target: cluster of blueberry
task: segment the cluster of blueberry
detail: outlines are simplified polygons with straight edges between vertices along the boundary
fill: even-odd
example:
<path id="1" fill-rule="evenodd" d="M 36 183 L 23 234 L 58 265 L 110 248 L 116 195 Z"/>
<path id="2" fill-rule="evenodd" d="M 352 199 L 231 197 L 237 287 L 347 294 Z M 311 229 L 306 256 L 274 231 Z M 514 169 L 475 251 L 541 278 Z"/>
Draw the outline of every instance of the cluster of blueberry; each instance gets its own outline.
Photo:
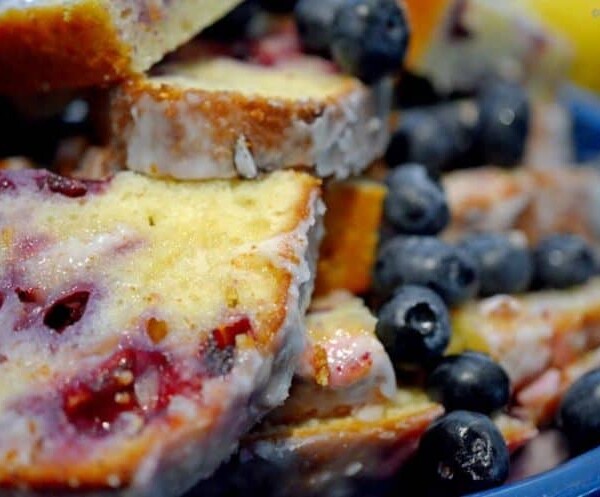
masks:
<path id="1" fill-rule="evenodd" d="M 423 165 L 405 164 L 392 170 L 387 177 L 388 194 L 384 206 L 384 221 L 387 240 L 381 245 L 374 272 L 374 291 L 384 304 L 380 307 L 376 332 L 398 371 L 421 369 L 427 373 L 426 386 L 431 397 L 444 405 L 447 413 L 429 428 L 422 439 L 417 460 L 420 465 L 418 473 L 423 476 L 436 495 L 451 495 L 472 492 L 500 484 L 508 476 L 509 460 L 507 447 L 496 426 L 487 416 L 505 407 L 510 399 L 510 383 L 507 373 L 487 355 L 473 352 L 443 357 L 452 335 L 448 308 L 474 297 L 516 293 L 538 288 L 564 288 L 585 282 L 597 271 L 594 253 L 584 240 L 574 235 L 556 234 L 544 239 L 531 251 L 524 237 L 516 233 L 474 233 L 455 245 L 436 237 L 448 224 L 451 214 L 442 185 Z M 581 427 L 580 419 L 571 415 L 572 403 L 560 412 L 565 426 Z"/>
<path id="2" fill-rule="evenodd" d="M 391 165 L 408 162 L 417 162 L 436 172 L 458 168 L 472 167 L 485 164 L 492 164 L 500 166 L 512 166 L 520 163 L 525 151 L 527 137 L 531 119 L 531 111 L 528 97 L 524 89 L 517 85 L 505 82 L 495 82 L 484 86 L 475 97 L 439 101 L 433 89 L 427 90 L 425 105 L 403 110 L 402 117 L 394 133 L 386 155 L 387 162 Z M 400 80 L 413 81 L 408 74 Z M 411 101 L 423 101 L 423 95 Z"/>
<path id="3" fill-rule="evenodd" d="M 525 238 L 520 233 L 474 233 L 455 244 L 450 244 L 437 237 L 450 221 L 451 215 L 443 187 L 422 165 L 406 164 L 393 169 L 387 177 L 388 194 L 384 206 L 384 242 L 380 249 L 374 273 L 375 290 L 383 297 L 390 297 L 399 286 L 409 284 L 423 285 L 435 291 L 450 306 L 459 304 L 477 295 L 484 297 L 499 294 L 515 294 L 531 289 L 554 288 L 561 289 L 584 283 L 597 272 L 597 265 L 593 250 L 580 236 L 569 234 L 555 234 L 544 238 L 530 251 Z"/>

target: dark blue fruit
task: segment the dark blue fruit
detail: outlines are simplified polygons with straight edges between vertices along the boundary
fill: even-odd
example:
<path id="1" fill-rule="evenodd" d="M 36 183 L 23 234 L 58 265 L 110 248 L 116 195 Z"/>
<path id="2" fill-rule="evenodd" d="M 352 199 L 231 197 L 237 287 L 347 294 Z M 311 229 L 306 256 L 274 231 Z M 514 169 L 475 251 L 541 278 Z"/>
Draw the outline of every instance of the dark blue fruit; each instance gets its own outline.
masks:
<path id="1" fill-rule="evenodd" d="M 406 164 L 391 171 L 386 180 L 388 187 L 388 192 L 384 205 L 384 218 L 399 234 L 436 235 L 446 227 L 450 219 L 450 214 L 444 190 L 428 173 L 426 168 L 418 164 Z"/>
<path id="2" fill-rule="evenodd" d="M 425 286 L 435 291 L 447 304 L 452 306 L 463 302 L 476 295 L 478 288 L 478 277 L 476 263 L 469 255 L 457 247 L 448 244 L 434 237 L 409 236 L 405 237 L 400 236 L 391 239 L 381 248 L 375 265 L 374 276 L 374 286 L 382 298 L 391 295 L 397 287 L 408 284 Z"/>
<path id="3" fill-rule="evenodd" d="M 475 140 L 478 114 L 477 107 L 473 101 L 465 100 L 421 108 L 414 108 L 403 112 L 398 126 L 393 133 L 385 157 L 388 165 L 393 166 L 399 163 L 410 162 L 421 163 L 431 170 L 438 172 L 451 169 L 468 167 L 480 164 L 481 160 L 476 154 Z"/>
<path id="4" fill-rule="evenodd" d="M 403 364 L 415 364 L 420 365 L 424 362 L 441 356 L 448 345 L 450 338 L 450 321 L 447 308 L 441 299 L 433 292 L 427 288 L 416 286 L 404 286 L 397 291 L 392 299 L 385 304 L 380 310 L 376 327 L 377 336 L 384 346 L 393 363 L 399 366 Z"/>
<path id="5" fill-rule="evenodd" d="M 455 496 L 483 490 L 500 485 L 507 479 L 509 468 L 509 453 L 503 437 L 492 421 L 484 415 L 467 411 L 454 411 L 438 419 L 426 431 L 421 439 L 417 455 L 422 483 L 432 495 L 447 496 Z"/>
<path id="6" fill-rule="evenodd" d="M 447 412 L 462 409 L 487 414 L 502 408 L 508 403 L 510 394 L 510 380 L 504 369 L 485 354 L 474 352 L 466 352 L 459 355 L 454 355 L 443 358 L 430 374 L 427 380 L 427 390 L 432 399 L 443 404 Z"/>
<path id="7" fill-rule="evenodd" d="M 600 368 L 586 374 L 579 379 L 568 389 L 561 402 L 558 413 L 557 420 L 559 426 L 564 433 L 574 451 L 581 452 L 600 445 Z"/>
<path id="8" fill-rule="evenodd" d="M 477 261 L 480 282 L 480 295 L 485 297 L 497 294 L 510 294 L 522 292 L 528 289 L 533 273 L 533 262 L 524 237 L 517 233 L 508 234 L 492 233 L 483 233 L 469 236 L 459 245 Z"/>
<path id="9" fill-rule="evenodd" d="M 88 103 L 81 99 L 74 100 L 65 106 L 61 101 L 64 97 L 49 97 L 40 95 L 22 104 L 23 99 L 17 99 L 13 101 L 0 97 L 0 129 L 2 129 L 2 139 L 0 139 L 0 157 L 20 156 L 27 157 L 38 163 L 49 165 L 55 160 L 59 144 L 65 139 L 72 137 L 83 137 L 91 141 L 96 139 L 94 127 L 90 115 Z"/>
<path id="10" fill-rule="evenodd" d="M 305 51 L 327 55 L 329 54 L 331 41 L 332 25 L 338 9 L 345 0 L 299 0 L 294 10 L 294 16 L 302 44 Z"/>
<path id="11" fill-rule="evenodd" d="M 505 83 L 497 83 L 489 86 L 482 91 L 479 97 L 479 109 L 478 144 L 485 162 L 493 165 L 508 166 L 517 164 L 522 160 L 530 124 L 530 111 L 528 98 L 524 89 L 517 85 Z"/>
<path id="12" fill-rule="evenodd" d="M 395 105 L 402 109 L 426 106 L 430 106 L 441 102 L 443 98 L 436 90 L 430 80 L 414 73 L 407 71 L 405 68 L 401 73 L 396 82 L 394 88 Z"/>
<path id="13" fill-rule="evenodd" d="M 260 7 L 269 12 L 278 13 L 288 13 L 292 12 L 298 0 L 259 0 Z"/>
<path id="14" fill-rule="evenodd" d="M 250 23 L 253 18 L 259 11 L 259 6 L 256 0 L 245 0 L 222 18 L 204 30 L 201 34 L 202 38 L 227 42 L 237 40 L 246 36 Z"/>
<path id="15" fill-rule="evenodd" d="M 331 52 L 335 61 L 344 71 L 356 76 L 367 83 L 376 82 L 386 75 L 394 73 L 401 68 L 407 49 L 409 37 L 409 30 L 406 16 L 396 0 L 346 0 L 338 9 L 332 24 Z"/>
<path id="16" fill-rule="evenodd" d="M 534 285 L 538 288 L 551 288 L 562 289 L 584 283 L 596 273 L 596 263 L 593 251 L 584 239 L 579 236 L 570 234 L 555 234 L 547 237 L 540 242 L 534 251 Z"/>

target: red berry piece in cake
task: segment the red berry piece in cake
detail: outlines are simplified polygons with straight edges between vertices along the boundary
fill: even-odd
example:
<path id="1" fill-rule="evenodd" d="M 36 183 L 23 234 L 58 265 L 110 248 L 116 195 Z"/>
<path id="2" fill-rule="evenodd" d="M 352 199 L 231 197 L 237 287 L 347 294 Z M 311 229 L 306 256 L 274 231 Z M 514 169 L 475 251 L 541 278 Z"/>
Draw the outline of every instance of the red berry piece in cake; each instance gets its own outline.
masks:
<path id="1" fill-rule="evenodd" d="M 44 315 L 44 324 L 48 327 L 60 333 L 67 327 L 79 321 L 82 317 L 85 311 L 88 300 L 90 295 L 90 291 L 76 291 L 64 297 L 63 297 L 52 303 Z"/>
<path id="2" fill-rule="evenodd" d="M 0 176 L 0 192 L 8 190 L 13 190 L 16 188 L 15 187 L 14 183 L 7 178 L 3 176 Z"/>
<path id="3" fill-rule="evenodd" d="M 293 171 L 277 172 L 250 183 L 228 180 L 196 182 L 157 180 L 129 172 L 117 173 L 108 183 L 92 183 L 66 180 L 38 171 L 6 171 L 3 176 L 16 186 L 10 195 L 0 195 L 0 290 L 3 297 L 0 315 L 0 429 L 0 487 L 10 492 L 23 488 L 60 495 L 75 494 L 85 497 L 100 495 L 175 497 L 212 472 L 233 452 L 239 439 L 267 412 L 285 400 L 304 341 L 302 319 L 312 288 L 314 264 L 322 214 L 318 179 Z"/>
<path id="4" fill-rule="evenodd" d="M 88 189 L 85 183 L 82 181 L 75 179 L 44 172 L 36 180 L 39 189 L 61 194 L 67 197 L 74 198 L 83 196 L 87 193 Z"/>

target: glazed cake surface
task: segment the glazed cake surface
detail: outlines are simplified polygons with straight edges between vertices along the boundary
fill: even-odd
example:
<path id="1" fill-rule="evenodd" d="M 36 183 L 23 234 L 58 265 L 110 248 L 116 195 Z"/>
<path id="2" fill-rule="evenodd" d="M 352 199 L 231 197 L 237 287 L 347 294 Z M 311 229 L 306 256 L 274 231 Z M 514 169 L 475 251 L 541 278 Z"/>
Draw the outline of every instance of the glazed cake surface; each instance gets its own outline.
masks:
<path id="1" fill-rule="evenodd" d="M 52 490 L 52 495 L 177 496 L 199 479 L 207 477 L 234 449 L 239 439 L 260 417 L 285 399 L 294 369 L 305 342 L 303 316 L 310 296 L 321 212 L 318 181 L 302 173 L 278 172 L 254 182 L 222 181 L 191 183 L 155 180 L 126 171 L 103 183 L 69 180 L 41 170 L 0 172 L 0 305 L 0 426 L 5 435 L 0 442 L 0 486 L 19 495 Z"/>
<path id="2" fill-rule="evenodd" d="M 267 422 L 296 422 L 307 419 L 341 416 L 362 405 L 382 403 L 391 400 L 395 394 L 396 377 L 390 359 L 375 334 L 376 319 L 360 299 L 345 291 L 337 291 L 326 296 L 313 299 L 306 317 L 306 324 L 308 341 L 296 372 L 289 398 L 282 406 L 268 415 Z"/>
<path id="3" fill-rule="evenodd" d="M 455 171 L 445 176 L 444 184 L 453 215 L 452 223 L 443 236 L 454 241 L 469 232 L 518 230 L 525 234 L 530 244 L 534 245 L 542 238 L 553 233 L 575 233 L 585 238 L 596 247 L 600 246 L 600 173 L 590 168 L 550 167 L 539 169 L 524 168 L 513 172 L 497 168 L 488 167 L 469 171 Z"/>
<path id="4" fill-rule="evenodd" d="M 571 289 L 537 292 L 516 296 L 499 295 L 467 304 L 455 310 L 452 316 L 453 334 L 448 353 L 458 353 L 465 350 L 477 350 L 488 353 L 506 369 L 514 385 L 520 386 L 552 367 L 562 368 L 580 358 L 589 351 L 600 346 L 600 282 L 597 278 L 585 284 Z"/>
<path id="5" fill-rule="evenodd" d="M 152 0 L 3 0 L 0 4 L 0 93 L 17 94 L 93 86 L 103 86 L 132 74 L 142 72 L 158 61 L 168 52 L 185 42 L 203 28 L 214 22 L 237 4 L 240 0 L 181 0 L 177 2 L 159 2 Z"/>
<path id="6" fill-rule="evenodd" d="M 377 87 L 368 88 L 357 80 L 326 70 L 312 58 L 294 54 L 293 63 L 278 65 L 267 65 L 225 57 L 200 57 L 162 67 L 156 76 L 132 80 L 122 85 L 113 93 L 110 111 L 113 147 L 117 157 L 127 168 L 156 176 L 190 179 L 245 177 L 252 178 L 271 170 L 287 168 L 305 168 L 320 177 L 334 176 L 342 178 L 360 172 L 384 152 L 388 139 L 387 120 L 391 96 L 389 81 L 381 82 Z"/>

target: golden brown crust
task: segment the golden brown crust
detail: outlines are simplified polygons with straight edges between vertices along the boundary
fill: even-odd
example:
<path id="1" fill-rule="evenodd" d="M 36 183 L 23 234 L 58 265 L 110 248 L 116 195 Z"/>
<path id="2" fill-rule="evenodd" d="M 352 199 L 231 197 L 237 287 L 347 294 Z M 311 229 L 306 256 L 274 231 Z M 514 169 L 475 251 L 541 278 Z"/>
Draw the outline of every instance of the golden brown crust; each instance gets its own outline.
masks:
<path id="1" fill-rule="evenodd" d="M 362 293 L 369 289 L 371 282 L 371 273 L 374 262 L 383 207 L 383 200 L 387 191 L 383 185 L 370 180 L 353 180 L 344 182 L 330 184 L 323 195 L 327 209 L 324 220 L 326 234 L 321 246 L 315 290 L 316 295 L 324 295 L 336 289 L 346 289 L 354 293 Z"/>
<path id="2" fill-rule="evenodd" d="M 127 75 L 130 70 L 130 49 L 120 40 L 108 11 L 98 0 L 83 0 L 75 2 L 68 8 L 63 4 L 38 7 L 28 7 L 22 10 L 8 9 L 0 17 L 0 66 L 2 70 L 0 77 L 0 93 L 13 94 L 23 94 L 55 89 L 83 87 L 100 84 L 106 85 Z"/>

